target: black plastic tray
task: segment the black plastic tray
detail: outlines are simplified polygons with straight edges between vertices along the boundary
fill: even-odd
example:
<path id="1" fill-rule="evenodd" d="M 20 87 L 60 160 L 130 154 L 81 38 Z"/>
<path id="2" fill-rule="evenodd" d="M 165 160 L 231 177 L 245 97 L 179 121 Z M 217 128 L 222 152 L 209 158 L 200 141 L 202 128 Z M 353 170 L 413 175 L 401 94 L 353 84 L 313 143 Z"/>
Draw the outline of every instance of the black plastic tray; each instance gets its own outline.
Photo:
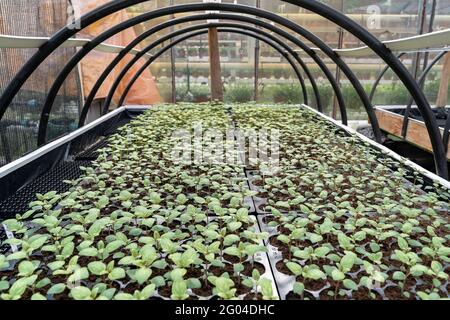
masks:
<path id="1" fill-rule="evenodd" d="M 71 162 L 65 161 L 46 173 L 40 176 L 10 197 L 0 203 L 0 220 L 3 220 L 15 215 L 23 213 L 27 211 L 29 207 L 29 203 L 35 200 L 37 193 L 44 194 L 51 191 L 64 192 L 68 191 L 71 187 L 63 182 L 65 180 L 70 180 L 78 178 L 83 173 L 79 166 L 88 166 L 92 163 L 89 161 L 75 161 Z"/>
<path id="2" fill-rule="evenodd" d="M 107 138 L 104 138 L 85 151 L 77 155 L 75 159 L 77 161 L 84 161 L 88 160 L 91 161 L 96 160 L 99 155 L 98 150 L 104 148 L 108 146 L 108 142 Z"/>

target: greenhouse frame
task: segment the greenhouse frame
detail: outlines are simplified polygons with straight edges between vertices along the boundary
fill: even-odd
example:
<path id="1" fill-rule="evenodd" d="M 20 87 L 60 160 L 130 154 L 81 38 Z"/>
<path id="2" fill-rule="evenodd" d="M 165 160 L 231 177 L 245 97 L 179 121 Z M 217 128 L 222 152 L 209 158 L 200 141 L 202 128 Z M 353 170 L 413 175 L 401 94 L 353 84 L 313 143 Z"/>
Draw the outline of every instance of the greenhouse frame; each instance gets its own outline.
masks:
<path id="1" fill-rule="evenodd" d="M 25 1 L 0 0 L 0 55 L 0 228 L 0 300 L 199 300 L 203 301 L 374 300 L 438 300 L 450 298 L 450 139 L 450 110 L 448 106 L 450 73 L 450 2 L 446 0 L 377 1 L 253 0 L 239 1 L 113 0 L 65 1 L 33 0 L 32 7 Z M 18 35 L 20 14 L 37 25 Z"/>

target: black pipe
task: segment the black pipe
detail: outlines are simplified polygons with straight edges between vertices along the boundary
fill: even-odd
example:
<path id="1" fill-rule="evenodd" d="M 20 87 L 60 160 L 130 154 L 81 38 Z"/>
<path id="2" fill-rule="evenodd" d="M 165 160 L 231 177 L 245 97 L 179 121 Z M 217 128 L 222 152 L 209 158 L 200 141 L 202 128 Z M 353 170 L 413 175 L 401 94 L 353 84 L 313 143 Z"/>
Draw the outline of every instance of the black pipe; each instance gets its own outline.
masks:
<path id="1" fill-rule="evenodd" d="M 363 101 L 372 124 L 378 142 L 381 140 L 381 132 L 373 109 L 368 100 L 367 94 L 357 78 L 351 70 L 339 56 L 319 38 L 291 21 L 280 17 L 269 12 L 251 7 L 238 5 L 214 3 L 208 3 L 208 9 L 219 9 L 223 11 L 246 13 L 262 17 L 279 23 L 299 33 L 315 44 L 321 49 L 343 70 L 353 85 Z M 325 72 L 335 91 L 341 106 L 341 116 L 344 124 L 348 123 L 344 100 L 338 84 L 336 83 L 332 74 L 328 74 L 328 68 Z M 318 59 L 315 51 L 306 46 L 302 43 L 299 43 L 297 38 L 293 37 L 290 33 L 284 32 L 284 36 L 288 38 L 293 42 L 300 46 L 305 51 L 319 64 L 321 64 L 321 69 L 325 66 L 322 62 L 317 62 Z M 244 16 L 231 15 L 229 19 L 243 21 L 261 25 L 262 23 L 267 28 L 276 31 L 272 24 L 265 23 L 257 19 Z M 114 92 L 118 85 L 116 82 L 104 103 L 103 110 L 107 110 L 112 99 Z M 210 14 L 211 17 L 218 18 L 222 18 L 226 19 L 227 15 L 219 14 Z M 195 11 L 200 4 L 193 4 L 189 11 Z M 136 17 L 144 20 L 143 16 L 147 18 L 151 13 Z M 130 27 L 130 20 L 122 24 Z M 173 7 L 178 13 L 181 6 Z M 210 4 L 214 7 L 209 7 Z"/>
<path id="2" fill-rule="evenodd" d="M 375 137 L 378 142 L 381 142 L 381 131 L 374 110 L 364 89 L 359 80 L 345 62 L 334 52 L 332 48 L 327 45 L 319 38 L 307 30 L 301 27 L 295 23 L 270 12 L 248 6 L 243 12 L 240 5 L 226 4 L 216 3 L 216 9 L 223 11 L 228 11 L 249 14 L 261 17 L 280 24 L 298 33 L 310 41 L 314 44 L 336 63 L 338 67 L 342 69 L 344 73 L 352 84 L 360 97 L 363 103 L 373 128 Z M 340 90 L 340 86 L 336 82 L 334 77 L 331 73 L 328 77 L 337 95 L 337 98 L 341 107 L 341 113 L 342 121 L 346 126 L 348 123 L 345 102 Z M 123 78 L 122 73 L 116 80 L 103 104 L 104 115 L 108 110 L 114 94 L 117 88 L 120 83 L 119 79 Z M 309 48 L 301 48 L 312 53 L 315 52 Z M 265 28 L 270 29 L 271 25 L 267 24 Z M 298 39 L 293 37 L 292 43 Z M 286 38 L 292 35 L 287 33 Z M 221 14 L 218 14 L 217 18 L 220 18 Z M 237 18 L 232 19 L 237 21 Z"/>
<path id="3" fill-rule="evenodd" d="M 325 51 L 325 53 L 341 67 L 354 86 L 364 101 L 368 100 L 367 96 L 359 81 L 345 63 L 334 53 L 332 49 L 311 33 L 288 20 L 279 17 L 269 12 L 249 7 L 236 5 L 216 4 L 210 3 L 208 4 L 195 4 L 189 5 L 188 10 L 183 5 L 170 8 L 174 11 L 179 12 L 198 10 L 200 8 L 205 9 L 204 5 L 212 5 L 211 9 L 217 9 L 217 6 L 224 11 L 241 12 L 247 13 L 251 9 L 256 10 L 255 14 L 273 20 L 278 20 L 278 22 L 294 30 L 308 38 Z M 117 33 L 141 22 L 163 15 L 167 13 L 163 8 L 134 18 L 120 24 L 110 29 L 94 39 L 77 53 L 67 64 L 55 81 L 43 110 L 42 115 L 42 128 L 38 136 L 40 144 L 45 140 L 43 128 L 47 125 L 46 118 L 48 119 L 51 108 L 50 103 L 56 95 L 58 90 L 64 80 L 80 60 L 97 45 Z M 314 60 L 319 64 L 327 76 L 331 83 L 340 103 L 341 109 L 341 115 L 343 123 L 347 125 L 347 117 L 344 100 L 339 86 L 334 80 L 333 76 L 326 67 L 322 61 L 318 62 L 319 58 L 316 53 L 290 34 L 286 32 L 284 34 L 289 37 L 311 55 Z M 369 115 L 376 136 L 381 136 L 377 120 L 371 106 L 365 103 L 366 109 Z M 114 92 L 110 92 L 104 104 L 104 110 L 107 110 L 112 99 Z M 243 16 L 233 16 L 241 19 L 245 18 L 256 24 L 263 22 Z M 267 28 L 276 31 L 271 24 L 266 24 Z M 213 16 L 224 17 L 224 15 L 212 14 L 208 16 Z M 244 11 L 243 7 L 247 8 Z"/>
<path id="4" fill-rule="evenodd" d="M 417 104 L 421 112 L 429 134 L 435 159 L 437 174 L 448 180 L 448 170 L 446 154 L 441 135 L 435 116 L 425 95 L 404 65 L 401 62 L 392 52 L 388 47 L 363 27 L 350 18 L 330 7 L 320 2 L 311 0 L 280 0 L 289 3 L 299 6 L 318 14 L 344 28 L 370 48 L 390 66 L 400 79 L 413 97 Z"/>
<path id="5" fill-rule="evenodd" d="M 221 28 L 217 30 L 220 32 L 229 32 L 247 35 L 248 36 L 253 37 L 263 42 L 267 43 L 273 47 L 283 55 L 289 62 L 293 67 L 297 74 L 300 72 L 290 57 L 288 53 L 284 51 L 281 47 L 277 47 L 275 43 L 272 43 L 263 37 L 255 33 L 244 30 L 228 28 Z M 143 72 L 163 53 L 169 49 L 166 47 L 156 54 L 150 59 L 140 68 L 129 82 L 121 97 L 119 101 L 119 105 L 123 105 L 124 101 L 134 84 Z M 205 28 L 208 28 L 210 26 L 204 25 Z M 225 26 L 226 24 L 220 24 Z"/>
<path id="6" fill-rule="evenodd" d="M 436 57 L 427 67 L 423 72 L 418 80 L 418 86 L 423 87 L 425 83 L 427 77 L 429 73 L 432 69 L 447 53 L 447 51 L 442 51 L 444 52 L 439 53 Z M 407 106 L 405 111 L 402 129 L 401 134 L 404 140 L 406 137 L 409 125 L 409 118 L 412 106 L 414 100 L 415 99 L 411 98 Z M 435 117 L 434 115 L 433 113 L 433 117 Z"/>
<path id="7" fill-rule="evenodd" d="M 446 124 L 444 130 L 443 141 L 445 149 L 445 152 L 448 153 L 448 147 L 450 135 L 450 107 L 447 113 L 447 115 Z"/>
<path id="8" fill-rule="evenodd" d="M 79 127 L 83 126 L 89 106 L 91 105 L 99 89 L 111 72 L 127 53 L 131 51 L 137 44 L 145 39 L 150 35 L 164 27 L 170 26 L 176 23 L 186 22 L 186 20 L 191 21 L 194 19 L 204 20 L 209 16 L 199 15 L 197 16 L 183 17 L 183 18 L 164 23 L 152 29 L 147 31 L 141 35 L 120 52 L 118 56 L 108 65 L 93 87 L 82 109 L 79 122 Z M 243 25 L 232 23 L 218 23 L 217 26 L 226 26 L 246 29 L 262 35 L 267 38 L 275 42 L 281 46 L 293 56 L 301 66 L 311 83 L 319 112 L 323 112 L 323 109 L 317 84 L 313 76 L 308 67 L 295 51 L 284 42 L 275 36 L 262 29 L 260 29 L 247 25 Z M 198 30 L 197 26 L 185 28 L 184 31 L 189 31 Z M 173 36 L 180 34 L 178 33 Z"/>
<path id="9" fill-rule="evenodd" d="M 363 42 L 388 64 L 399 77 L 414 98 L 424 118 L 433 148 L 437 171 L 441 177 L 448 178 L 448 171 L 445 152 L 436 120 L 429 104 L 425 96 L 407 70 L 402 64 L 385 45 L 369 32 L 354 21 L 332 8 L 320 2 L 312 0 L 281 0 L 306 9 L 311 11 L 335 23 L 349 32 Z M 58 32 L 35 53 L 20 70 L 5 89 L 0 99 L 0 121 L 4 115 L 12 100 L 25 82 L 46 58 L 69 38 L 78 33 L 78 31 L 68 27 L 65 27 Z M 117 0 L 106 3 L 85 15 L 80 19 L 80 25 L 82 29 L 109 15 L 137 4 L 148 1 L 146 0 Z M 203 10 L 210 8 L 211 3 L 207 4 L 203 4 Z M 251 7 L 242 6 L 252 14 L 250 9 L 255 9 Z M 165 8 L 170 10 L 169 14 L 174 13 L 173 8 Z M 219 6 L 216 10 L 221 10 Z"/>
<path id="10" fill-rule="evenodd" d="M 369 98 L 370 101 L 373 105 L 373 100 L 377 89 L 379 84 L 380 84 L 381 80 L 386 73 L 390 68 L 390 66 L 388 65 L 380 72 L 375 81 L 370 93 Z M 408 53 L 402 53 L 396 57 L 398 57 L 400 59 L 405 55 Z"/>

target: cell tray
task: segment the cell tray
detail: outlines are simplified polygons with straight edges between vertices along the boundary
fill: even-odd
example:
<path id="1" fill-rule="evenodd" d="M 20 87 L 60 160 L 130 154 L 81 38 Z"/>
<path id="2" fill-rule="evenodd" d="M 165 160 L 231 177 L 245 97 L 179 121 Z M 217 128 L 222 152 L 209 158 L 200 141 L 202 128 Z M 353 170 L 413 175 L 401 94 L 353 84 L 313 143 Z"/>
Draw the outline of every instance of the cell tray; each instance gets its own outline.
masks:
<path id="1" fill-rule="evenodd" d="M 68 191 L 71 186 L 63 182 L 65 180 L 70 180 L 77 179 L 83 173 L 79 166 L 89 166 L 92 161 L 75 161 L 73 162 L 63 162 L 54 168 L 35 179 L 30 183 L 10 197 L 0 203 L 0 221 L 25 212 L 29 209 L 29 203 L 35 200 L 37 193 L 44 194 L 51 191 L 56 191 L 60 193 Z"/>

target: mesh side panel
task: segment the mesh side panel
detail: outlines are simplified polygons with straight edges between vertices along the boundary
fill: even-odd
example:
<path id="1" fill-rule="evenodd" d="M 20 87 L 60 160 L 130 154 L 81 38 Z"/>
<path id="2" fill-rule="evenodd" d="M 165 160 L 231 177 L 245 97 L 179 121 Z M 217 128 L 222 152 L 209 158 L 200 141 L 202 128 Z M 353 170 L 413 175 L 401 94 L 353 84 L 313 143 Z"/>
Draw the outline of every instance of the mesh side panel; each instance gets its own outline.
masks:
<path id="1" fill-rule="evenodd" d="M 77 155 L 76 159 L 77 161 L 82 160 L 94 160 L 99 156 L 98 151 L 100 149 L 104 148 L 108 146 L 108 142 L 106 138 L 97 143 L 87 150 Z"/>
<path id="2" fill-rule="evenodd" d="M 71 187 L 63 182 L 65 180 L 77 179 L 82 173 L 79 166 L 89 166 L 91 162 L 89 161 L 76 161 L 74 162 L 64 162 L 36 179 L 9 198 L 2 202 L 0 202 L 0 220 L 6 219 L 12 215 L 19 214 L 26 212 L 29 207 L 29 203 L 36 199 L 35 195 L 38 193 L 44 194 L 51 191 L 66 192 Z"/>
<path id="3" fill-rule="evenodd" d="M 45 61 L 26 82 L 14 99 L 0 123 L 0 167 L 37 148 L 37 129 L 43 104 L 49 89 L 58 73 L 75 52 L 76 48 L 60 48 Z M 0 0 L 0 34 L 4 34 L 20 36 L 50 36 L 67 24 L 68 0 Z M 65 82 L 56 99 L 50 118 L 47 137 L 50 140 L 76 129 L 81 94 L 78 72 L 74 71 Z M 38 49 L 0 49 L 0 94 L 20 69 Z"/>
<path id="4" fill-rule="evenodd" d="M 108 146 L 108 136 L 110 136 L 117 133 L 119 128 L 123 127 L 131 121 L 131 118 L 127 117 L 120 117 L 117 121 L 110 126 L 104 133 L 104 136 L 97 142 L 90 147 L 89 147 L 84 151 L 76 155 L 76 160 L 95 160 L 98 156 L 98 150 L 104 148 Z"/>

